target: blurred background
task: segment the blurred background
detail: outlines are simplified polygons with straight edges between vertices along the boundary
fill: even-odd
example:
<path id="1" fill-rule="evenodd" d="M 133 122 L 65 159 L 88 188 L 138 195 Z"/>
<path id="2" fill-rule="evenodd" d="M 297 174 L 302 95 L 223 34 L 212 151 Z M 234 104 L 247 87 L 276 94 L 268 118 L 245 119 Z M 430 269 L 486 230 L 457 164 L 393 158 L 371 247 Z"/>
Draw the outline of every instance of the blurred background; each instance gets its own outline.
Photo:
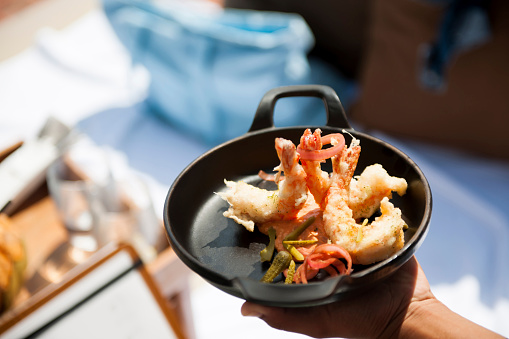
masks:
<path id="1" fill-rule="evenodd" d="M 235 0 L 199 1 L 43 0 L 0 0 L 0 150 L 38 140 L 50 117 L 79 135 L 88 147 L 73 159 L 89 177 L 93 177 L 86 155 L 107 150 L 120 173 L 134 175 L 145 184 L 156 220 L 154 228 L 143 231 L 135 242 L 142 257 L 155 268 L 165 267 L 166 259 L 157 261 L 167 244 L 160 227 L 165 196 L 174 179 L 190 162 L 211 148 L 248 131 L 259 100 L 266 91 L 277 86 L 316 83 L 335 88 L 355 129 L 366 131 L 402 149 L 423 169 L 433 191 L 433 214 L 428 236 L 416 256 L 428 277 L 435 295 L 454 311 L 505 336 L 509 336 L 509 248 L 509 218 L 507 192 L 509 188 L 509 140 L 506 130 L 509 123 L 509 32 L 509 3 L 503 0 L 481 1 L 459 0 L 428 1 L 422 0 L 303 1 Z M 305 336 L 273 330 L 260 320 L 243 318 L 240 314 L 241 301 L 216 289 L 182 266 L 188 294 L 183 319 L 190 338 L 237 338 L 240 331 L 247 338 L 269 337 L 298 338 Z M 326 121 L 322 102 L 311 98 L 278 101 L 275 117 L 276 126 L 303 125 L 323 125 Z M 9 213 L 15 224 L 21 222 L 22 207 Z M 165 271 L 154 278 L 163 286 L 170 277 Z"/>

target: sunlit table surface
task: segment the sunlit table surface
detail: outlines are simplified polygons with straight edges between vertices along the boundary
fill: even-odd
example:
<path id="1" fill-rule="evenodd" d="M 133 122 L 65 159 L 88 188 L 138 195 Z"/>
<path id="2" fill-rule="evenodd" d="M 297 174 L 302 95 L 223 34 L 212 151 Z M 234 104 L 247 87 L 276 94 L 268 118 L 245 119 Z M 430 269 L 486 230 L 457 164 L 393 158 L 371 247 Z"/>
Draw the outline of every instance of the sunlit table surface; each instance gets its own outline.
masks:
<path id="1" fill-rule="evenodd" d="M 99 145 L 108 145 L 127 155 L 130 166 L 148 179 L 157 211 L 162 211 L 165 195 L 172 182 L 187 165 L 210 147 L 148 114 L 144 101 L 150 77 L 142 67 L 133 68 L 129 57 L 110 29 L 103 13 L 98 10 L 90 13 L 61 32 L 42 30 L 31 48 L 0 64 L 0 147 L 4 148 L 15 142 L 33 137 L 50 114 L 86 133 Z M 509 336 L 509 256 L 509 218 L 507 192 L 509 188 L 509 165 L 503 162 L 478 158 L 379 134 L 380 138 L 387 140 L 403 150 L 419 165 L 429 180 L 433 194 L 433 213 L 428 236 L 416 255 L 426 273 L 435 295 L 454 311 L 505 336 Z M 205 283 L 198 276 L 193 276 L 191 297 L 197 338 L 237 338 L 240 331 L 246 339 L 264 336 L 283 338 L 298 338 L 303 336 L 274 330 L 258 319 L 243 318 L 240 314 L 241 300 L 230 296 Z"/>

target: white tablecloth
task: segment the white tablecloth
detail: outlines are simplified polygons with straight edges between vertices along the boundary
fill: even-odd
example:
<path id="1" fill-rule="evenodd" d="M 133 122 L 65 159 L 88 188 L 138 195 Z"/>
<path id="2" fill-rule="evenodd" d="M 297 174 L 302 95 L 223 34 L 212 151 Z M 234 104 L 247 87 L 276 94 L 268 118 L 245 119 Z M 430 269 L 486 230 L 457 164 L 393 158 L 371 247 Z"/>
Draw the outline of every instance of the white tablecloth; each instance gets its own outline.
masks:
<path id="1" fill-rule="evenodd" d="M 150 181 L 157 210 L 161 211 L 165 195 L 173 180 L 184 167 L 210 147 L 205 145 L 146 113 L 147 109 L 143 102 L 150 77 L 142 68 L 132 69 L 129 57 L 110 28 L 102 12 L 95 10 L 61 32 L 43 30 L 30 49 L 0 64 L 0 147 L 5 147 L 17 141 L 34 137 L 48 116 L 53 115 L 71 125 L 75 125 L 100 145 L 108 145 L 126 154 L 130 166 L 146 176 Z M 509 236 L 509 214 L 507 193 L 509 189 L 509 167 L 507 163 L 485 160 L 379 135 L 407 152 L 422 169 L 430 182 L 433 194 L 433 213 L 429 234 L 416 255 L 431 282 L 434 294 L 454 311 L 505 336 L 509 336 Z M 192 300 L 198 338 L 237 338 L 240 332 L 246 339 L 259 337 L 298 338 L 303 336 L 274 330 L 258 319 L 244 318 L 240 315 L 241 300 L 230 296 L 205 283 L 198 277 L 194 277 Z"/>

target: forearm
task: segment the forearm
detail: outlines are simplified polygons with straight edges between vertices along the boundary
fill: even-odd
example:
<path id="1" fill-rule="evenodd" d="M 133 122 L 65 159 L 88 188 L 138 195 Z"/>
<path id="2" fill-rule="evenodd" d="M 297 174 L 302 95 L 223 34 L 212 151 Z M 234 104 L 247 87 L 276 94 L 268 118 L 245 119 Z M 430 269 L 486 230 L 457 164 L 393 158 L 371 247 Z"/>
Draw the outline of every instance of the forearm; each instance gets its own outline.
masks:
<path id="1" fill-rule="evenodd" d="M 474 323 L 452 311 L 435 298 L 412 303 L 409 308 L 406 316 L 400 328 L 395 330 L 399 332 L 398 338 L 502 338 L 501 336 L 481 326 Z"/>

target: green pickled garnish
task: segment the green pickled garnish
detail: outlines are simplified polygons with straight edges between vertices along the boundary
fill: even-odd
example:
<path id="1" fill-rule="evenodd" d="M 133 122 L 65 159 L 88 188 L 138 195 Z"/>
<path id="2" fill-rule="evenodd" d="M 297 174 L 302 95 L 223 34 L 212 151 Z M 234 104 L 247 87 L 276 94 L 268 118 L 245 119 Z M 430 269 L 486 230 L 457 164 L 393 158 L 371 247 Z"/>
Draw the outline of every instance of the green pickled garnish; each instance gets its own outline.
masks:
<path id="1" fill-rule="evenodd" d="M 284 244 L 296 246 L 302 246 L 311 245 L 319 242 L 315 239 L 311 240 L 284 240 L 283 243 Z"/>
<path id="2" fill-rule="evenodd" d="M 271 265 L 261 280 L 261 282 L 270 283 L 281 273 L 287 268 L 288 268 L 292 260 L 292 256 L 288 252 L 284 251 L 280 251 L 275 257 Z"/>
<path id="3" fill-rule="evenodd" d="M 293 258 L 298 261 L 302 261 L 305 259 L 303 255 L 292 245 L 283 243 L 284 248 L 291 254 Z"/>
<path id="4" fill-rule="evenodd" d="M 287 241 L 296 240 L 309 226 L 313 224 L 316 219 L 314 216 L 309 218 L 300 225 L 294 230 L 285 237 L 283 241 Z"/>
<path id="5" fill-rule="evenodd" d="M 276 233 L 275 229 L 271 227 L 268 231 L 269 239 L 269 243 L 260 253 L 260 257 L 262 262 L 271 260 L 273 255 L 275 244 L 275 239 Z"/>
<path id="6" fill-rule="evenodd" d="M 294 261 L 292 259 L 289 265 L 287 275 L 285 280 L 285 284 L 290 284 L 293 282 L 293 278 L 296 270 L 296 265 Z"/>
<path id="7" fill-rule="evenodd" d="M 291 244 L 289 244 L 284 242 L 292 241 L 296 240 L 309 226 L 313 224 L 316 219 L 317 218 L 313 216 L 304 221 L 304 222 L 295 229 L 285 237 L 283 241 L 283 245 L 292 255 L 296 260 L 300 261 L 304 260 L 304 256 Z"/>

